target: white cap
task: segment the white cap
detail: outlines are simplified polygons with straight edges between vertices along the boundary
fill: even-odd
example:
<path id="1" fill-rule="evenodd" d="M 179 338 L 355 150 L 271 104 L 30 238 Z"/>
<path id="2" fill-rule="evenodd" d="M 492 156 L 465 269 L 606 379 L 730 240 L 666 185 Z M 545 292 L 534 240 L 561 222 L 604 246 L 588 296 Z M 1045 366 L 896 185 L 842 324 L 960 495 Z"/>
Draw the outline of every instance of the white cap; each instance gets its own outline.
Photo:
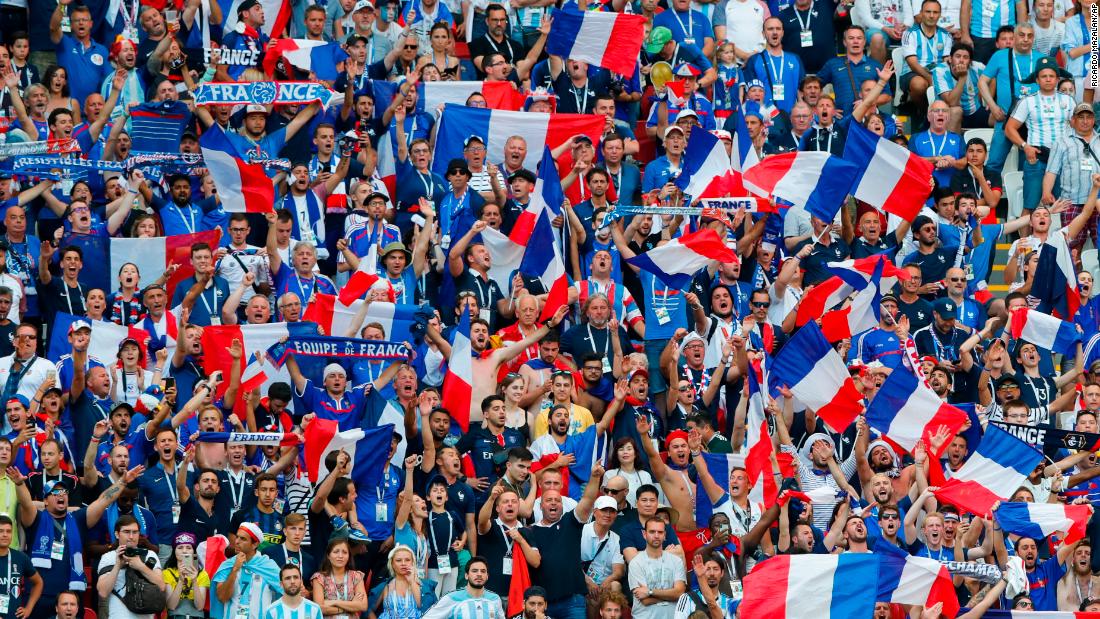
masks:
<path id="1" fill-rule="evenodd" d="M 358 0 L 354 6 L 352 13 L 358 12 L 360 10 L 368 8 L 374 10 L 375 8 L 373 4 L 370 0 Z"/>
<path id="2" fill-rule="evenodd" d="M 706 343 L 706 339 L 694 331 L 687 334 L 682 341 L 680 345 L 680 350 L 683 350 L 690 344 L 697 341 L 702 343 L 705 347 Z"/>
<path id="3" fill-rule="evenodd" d="M 346 378 L 346 370 L 340 365 L 336 363 L 331 363 L 326 365 L 324 369 L 323 376 L 326 380 L 329 375 L 334 373 L 344 375 Z"/>
<path id="4" fill-rule="evenodd" d="M 594 510 L 609 509 L 618 509 L 618 505 L 615 499 L 607 495 L 602 495 L 597 498 L 594 504 Z"/>
<path id="5" fill-rule="evenodd" d="M 256 104 L 250 104 L 246 106 L 245 115 L 255 113 L 267 114 L 267 110 L 264 105 Z"/>
<path id="6" fill-rule="evenodd" d="M 684 130 L 679 126 L 674 124 L 669 124 L 666 128 L 663 135 L 664 138 L 667 138 L 672 131 L 679 131 L 683 135 L 685 134 Z"/>

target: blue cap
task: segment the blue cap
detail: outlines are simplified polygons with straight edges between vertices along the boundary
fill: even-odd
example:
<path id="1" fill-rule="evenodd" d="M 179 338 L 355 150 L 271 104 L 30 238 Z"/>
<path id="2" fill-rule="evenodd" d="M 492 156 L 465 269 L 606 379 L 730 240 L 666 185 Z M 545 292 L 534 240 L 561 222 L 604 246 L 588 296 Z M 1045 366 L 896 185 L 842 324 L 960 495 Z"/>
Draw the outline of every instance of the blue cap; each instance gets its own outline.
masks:
<path id="1" fill-rule="evenodd" d="M 958 319 L 958 306 L 952 299 L 945 297 L 936 300 L 933 305 L 933 311 L 941 317 L 941 319 Z"/>

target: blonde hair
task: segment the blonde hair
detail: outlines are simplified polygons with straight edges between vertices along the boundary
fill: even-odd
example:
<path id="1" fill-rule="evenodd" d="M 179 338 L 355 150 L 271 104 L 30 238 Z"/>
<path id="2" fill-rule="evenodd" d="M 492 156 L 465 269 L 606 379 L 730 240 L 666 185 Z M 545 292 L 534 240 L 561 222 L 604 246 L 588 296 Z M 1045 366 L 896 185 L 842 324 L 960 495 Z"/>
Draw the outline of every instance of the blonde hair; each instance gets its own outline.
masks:
<path id="1" fill-rule="evenodd" d="M 415 552 L 408 546 L 404 544 L 396 544 L 393 549 L 389 552 L 387 559 L 387 569 L 392 578 L 396 576 L 396 572 L 394 568 L 394 559 L 397 553 L 401 551 L 408 552 L 411 557 L 414 564 L 414 570 L 413 574 L 415 577 L 416 573 L 415 567 L 416 559 Z"/>

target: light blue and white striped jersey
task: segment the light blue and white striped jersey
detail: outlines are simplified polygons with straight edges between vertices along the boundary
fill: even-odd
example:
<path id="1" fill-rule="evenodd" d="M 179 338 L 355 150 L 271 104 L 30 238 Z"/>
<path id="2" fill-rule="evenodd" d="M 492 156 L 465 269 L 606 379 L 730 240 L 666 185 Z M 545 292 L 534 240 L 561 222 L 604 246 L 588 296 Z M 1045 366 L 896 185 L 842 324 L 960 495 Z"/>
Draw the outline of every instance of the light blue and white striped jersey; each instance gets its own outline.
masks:
<path id="1" fill-rule="evenodd" d="M 314 602 L 303 598 L 300 605 L 295 608 L 286 605 L 281 598 L 268 607 L 264 615 L 263 619 L 324 619 L 320 606 Z"/>
<path id="2" fill-rule="evenodd" d="M 981 63 L 972 63 L 968 71 L 962 94 L 960 95 L 959 104 L 965 115 L 974 114 L 981 106 L 981 101 L 978 89 L 978 84 L 981 73 L 981 69 L 973 65 L 977 64 L 981 68 Z M 946 64 L 940 64 L 933 68 L 932 73 L 934 82 L 933 87 L 937 97 L 954 89 L 957 83 L 957 79 L 952 73 L 950 67 Z"/>
<path id="3" fill-rule="evenodd" d="M 951 54 L 952 44 L 952 37 L 947 31 L 937 27 L 931 37 L 927 36 L 919 25 L 914 25 L 903 33 L 901 45 L 905 59 L 915 55 L 918 63 L 926 68 L 940 63 Z M 900 66 L 900 75 L 908 74 L 911 70 L 907 61 Z"/>
<path id="4" fill-rule="evenodd" d="M 1028 127 L 1027 143 L 1034 146 L 1050 147 L 1069 132 L 1069 121 L 1076 103 L 1072 96 L 1055 91 L 1050 97 L 1037 92 L 1020 100 L 1011 116 Z"/>
<path id="5" fill-rule="evenodd" d="M 1089 25 L 1084 14 L 1079 14 L 1067 19 L 1064 38 L 1061 46 L 1066 58 L 1066 70 L 1076 78 L 1082 78 L 1086 76 L 1090 65 L 1091 51 L 1075 58 L 1069 56 L 1069 52 L 1074 48 L 1091 43 L 1091 38 Z"/>
<path id="6" fill-rule="evenodd" d="M 1016 6 L 1014 0 L 969 0 L 971 5 L 970 33 L 972 37 L 994 38 L 999 28 L 1005 25 L 1016 26 Z"/>
<path id="7" fill-rule="evenodd" d="M 443 597 L 424 614 L 421 619 L 506 619 L 500 596 L 486 589 L 481 597 L 473 597 L 463 588 L 448 594 Z"/>

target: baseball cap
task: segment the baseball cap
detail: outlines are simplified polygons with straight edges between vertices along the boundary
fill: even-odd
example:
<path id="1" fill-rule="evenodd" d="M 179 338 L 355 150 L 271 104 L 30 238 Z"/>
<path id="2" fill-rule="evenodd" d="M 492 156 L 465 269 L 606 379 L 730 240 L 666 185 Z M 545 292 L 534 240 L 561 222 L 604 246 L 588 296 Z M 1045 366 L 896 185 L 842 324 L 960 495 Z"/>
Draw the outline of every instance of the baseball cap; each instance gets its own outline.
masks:
<path id="1" fill-rule="evenodd" d="M 670 133 L 674 131 L 678 131 L 683 135 L 684 133 L 683 129 L 675 124 L 672 124 L 667 126 L 664 132 L 663 137 L 667 139 Z"/>
<path id="2" fill-rule="evenodd" d="M 354 13 L 364 9 L 369 9 L 373 11 L 375 8 L 374 4 L 369 0 L 358 0 L 354 6 L 352 13 Z"/>
<path id="3" fill-rule="evenodd" d="M 597 498 L 594 504 L 594 510 L 611 509 L 618 510 L 618 505 L 615 499 L 607 495 L 602 495 Z"/>
<path id="4" fill-rule="evenodd" d="M 880 300 L 880 304 L 888 301 L 893 302 L 896 306 L 898 303 L 898 299 L 893 293 L 888 293 L 881 296 Z"/>
<path id="5" fill-rule="evenodd" d="M 92 328 L 90 324 L 86 321 L 78 319 L 72 322 L 69 327 L 68 333 L 71 334 L 81 329 L 87 329 L 90 331 Z"/>
<path id="6" fill-rule="evenodd" d="M 70 478 L 66 476 L 63 476 L 59 479 L 45 482 L 43 486 L 43 495 L 50 495 L 61 491 L 70 492 L 76 487 Z"/>
<path id="7" fill-rule="evenodd" d="M 522 168 L 512 173 L 508 180 L 510 183 L 518 178 L 526 180 L 532 183 L 537 183 L 537 177 L 532 171 Z"/>
<path id="8" fill-rule="evenodd" d="M 938 314 L 944 319 L 958 319 L 958 309 L 956 303 L 949 298 L 944 297 L 936 300 L 933 305 L 933 311 Z"/>
<path id="9" fill-rule="evenodd" d="M 1085 113 L 1094 114 L 1094 111 L 1092 105 L 1088 103 L 1080 103 L 1075 106 L 1072 116 L 1076 116 L 1080 113 Z"/>
<path id="10" fill-rule="evenodd" d="M 246 116 L 253 113 L 267 114 L 267 110 L 265 106 L 258 104 L 250 104 L 246 106 L 245 113 Z"/>
<path id="11" fill-rule="evenodd" d="M 647 370 L 641 368 L 637 368 L 631 372 L 628 378 L 628 381 L 633 379 L 635 377 L 641 375 L 647 379 L 649 378 L 649 374 Z"/>
<path id="12" fill-rule="evenodd" d="M 747 81 L 746 84 L 746 89 L 750 89 L 755 87 L 764 90 L 765 86 L 761 80 L 753 78 Z"/>
<path id="13" fill-rule="evenodd" d="M 382 192 L 374 191 L 367 196 L 363 203 L 364 205 L 369 203 L 376 198 L 382 198 L 384 202 L 389 202 L 389 196 Z"/>
<path id="14" fill-rule="evenodd" d="M 244 0 L 238 5 L 237 12 L 238 14 L 249 10 L 255 7 L 260 5 L 259 0 Z"/>
<path id="15" fill-rule="evenodd" d="M 676 67 L 674 73 L 677 77 L 692 78 L 697 78 L 702 72 L 689 62 L 683 62 Z"/>
<path id="16" fill-rule="evenodd" d="M 476 135 L 471 135 L 466 138 L 463 142 L 464 147 L 468 146 L 473 141 L 479 142 L 483 145 L 485 145 L 485 141 L 479 136 L 475 134 Z"/>
<path id="17" fill-rule="evenodd" d="M 698 122 L 698 114 L 693 110 L 689 108 L 686 108 L 679 111 L 675 119 L 677 122 L 682 119 L 689 118 L 695 118 Z"/>
<path id="18" fill-rule="evenodd" d="M 340 365 L 336 363 L 330 363 L 324 367 L 323 376 L 326 380 L 329 375 L 334 373 L 339 374 L 346 376 L 346 370 Z"/>
<path id="19" fill-rule="evenodd" d="M 652 29 L 649 36 L 644 45 L 646 53 L 656 54 L 661 51 L 665 44 L 672 40 L 672 31 L 668 28 L 663 26 L 659 26 Z"/>

